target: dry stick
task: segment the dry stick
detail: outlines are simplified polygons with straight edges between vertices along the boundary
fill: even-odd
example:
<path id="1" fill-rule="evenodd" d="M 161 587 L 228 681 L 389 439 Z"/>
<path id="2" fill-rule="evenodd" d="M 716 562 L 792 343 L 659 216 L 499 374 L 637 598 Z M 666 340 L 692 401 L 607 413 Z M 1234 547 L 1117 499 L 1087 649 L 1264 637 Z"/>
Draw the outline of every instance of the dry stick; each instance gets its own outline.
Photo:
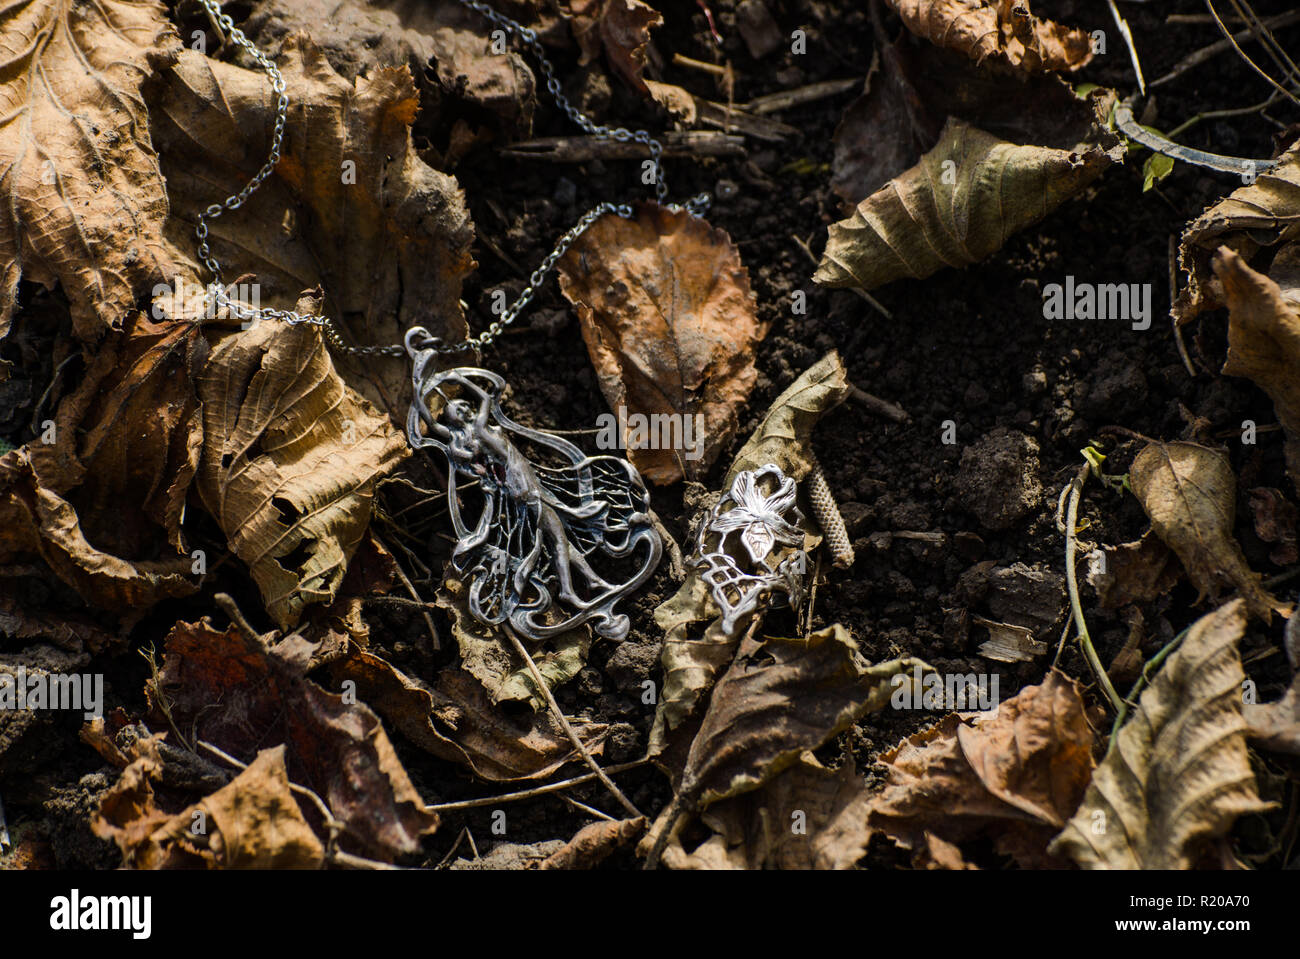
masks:
<path id="1" fill-rule="evenodd" d="M 560 798 L 573 807 L 591 816 L 600 820 L 612 822 L 618 822 L 615 818 L 593 807 L 583 803 L 566 795 L 562 795 Z"/>
<path id="2" fill-rule="evenodd" d="M 870 412 L 884 417 L 896 423 L 905 424 L 911 421 L 910 414 L 898 405 L 868 393 L 855 385 L 849 383 L 849 392 L 852 399 Z"/>
<path id="3" fill-rule="evenodd" d="M 327 860 L 333 863 L 358 869 L 381 870 L 393 870 L 399 868 L 393 865 L 363 858 L 340 850 L 335 847 L 337 837 L 344 827 L 332 814 L 322 798 L 313 791 L 289 781 L 289 789 L 311 800 L 323 817 L 330 832 L 330 838 L 327 851 Z M 214 745 L 199 739 L 198 744 L 242 771 L 248 768 L 247 764 L 226 753 Z"/>
<path id="4" fill-rule="evenodd" d="M 1140 92 L 1145 96 L 1146 90 L 1146 85 L 1134 41 L 1128 25 L 1119 11 L 1114 0 L 1107 0 L 1114 21 L 1125 41 L 1136 76 Z"/>
<path id="5" fill-rule="evenodd" d="M 674 65 L 697 70 L 716 76 L 725 76 L 727 72 L 727 67 L 694 59 L 679 53 L 675 53 L 672 61 Z"/>
<path id="6" fill-rule="evenodd" d="M 850 287 L 852 291 L 867 302 L 887 319 L 893 319 L 892 313 L 866 291 L 856 287 Z M 792 235 L 792 239 L 816 267 L 819 263 L 818 259 L 812 252 L 808 244 L 796 236 Z"/>
<path id="7" fill-rule="evenodd" d="M 1156 152 L 1190 164 L 1242 176 L 1253 176 L 1277 166 L 1277 160 L 1233 157 L 1210 153 L 1175 143 L 1161 135 L 1154 133 L 1136 122 L 1132 112 L 1132 105 L 1128 100 L 1115 105 L 1114 116 L 1116 126 L 1130 139 Z"/>
<path id="8" fill-rule="evenodd" d="M 438 813 L 483 807 L 535 798 L 596 780 L 597 773 L 589 773 L 561 781 L 498 796 L 444 803 L 427 806 L 427 810 Z M 645 765 L 649 761 L 645 758 L 608 767 L 603 771 L 612 775 Z"/>
<path id="9" fill-rule="evenodd" d="M 1205 0 L 1207 8 L 1219 27 L 1225 38 L 1242 60 L 1267 82 L 1288 97 L 1295 103 L 1300 104 L 1300 99 L 1275 80 L 1246 54 L 1235 37 L 1221 20 L 1213 5 L 1212 0 Z M 1247 32 L 1254 38 L 1262 40 L 1252 24 Z M 1264 43 L 1266 52 L 1270 52 L 1268 46 Z"/>
<path id="10" fill-rule="evenodd" d="M 432 642 L 433 650 L 441 650 L 440 638 L 432 618 L 428 611 L 428 607 L 398 563 L 394 562 L 393 567 L 400 580 L 413 599 L 425 607 L 422 611 L 422 615 L 426 623 Z M 371 534 L 382 548 L 388 549 L 372 530 Z"/>
<path id="11" fill-rule="evenodd" d="M 1271 31 L 1265 26 L 1249 3 L 1242 0 L 1228 0 L 1239 15 L 1248 22 L 1255 37 L 1281 72 L 1284 78 L 1294 85 L 1300 78 L 1300 69 L 1279 43 Z"/>
<path id="12" fill-rule="evenodd" d="M 1104 693 L 1116 711 L 1122 708 L 1122 702 L 1100 660 L 1092 643 L 1082 611 L 1075 570 L 1076 550 L 1075 528 L 1079 501 L 1084 483 L 1091 469 L 1090 464 L 1085 464 L 1079 471 L 1069 487 L 1069 498 L 1065 523 L 1066 551 L 1066 575 L 1071 608 L 1074 617 L 1080 645 Z"/>
<path id="13" fill-rule="evenodd" d="M 1232 48 L 1232 44 L 1224 38 L 1189 55 L 1173 67 L 1169 72 L 1148 85 L 1149 89 L 1154 89 L 1175 79 L 1187 71 Z M 1271 17 L 1262 21 L 1263 26 L 1270 29 L 1284 28 L 1300 22 L 1300 9 Z M 1255 33 L 1248 27 L 1233 35 L 1236 40 L 1242 41 L 1252 39 Z"/>
<path id="14" fill-rule="evenodd" d="M 256 648 L 265 648 L 266 644 L 259 633 L 251 626 L 234 600 L 230 595 L 223 592 L 215 595 L 214 600 L 217 606 L 222 609 L 244 638 Z"/>
<path id="15" fill-rule="evenodd" d="M 579 135 L 533 139 L 513 144 L 499 151 L 505 156 L 561 163 L 587 162 L 596 159 L 614 160 L 639 159 L 650 156 L 649 148 L 637 142 L 623 142 L 590 136 Z M 744 156 L 746 152 L 744 137 L 708 131 L 669 132 L 661 137 L 664 157 L 701 156 Z"/>
<path id="16" fill-rule="evenodd" d="M 1170 316 L 1174 337 L 1179 353 L 1190 376 L 1195 378 L 1197 374 L 1189 354 L 1182 335 L 1181 328 L 1173 311 L 1173 305 L 1176 300 L 1178 292 L 1177 285 L 1177 238 L 1171 234 L 1168 241 L 1169 261 L 1170 300 L 1171 304 Z"/>
<path id="17" fill-rule="evenodd" d="M 756 98 L 738 107 L 749 113 L 761 115 L 776 112 L 839 95 L 860 88 L 863 82 L 857 78 L 821 82 Z"/>
<path id="18" fill-rule="evenodd" d="M 568 737 L 583 759 L 618 802 L 635 818 L 640 818 L 644 815 L 633 805 L 599 765 L 573 729 L 555 699 L 548 685 L 544 680 L 532 658 L 508 622 L 502 622 L 502 628 L 513 644 L 517 652 L 523 659 L 533 680 L 546 699 L 548 706 Z"/>

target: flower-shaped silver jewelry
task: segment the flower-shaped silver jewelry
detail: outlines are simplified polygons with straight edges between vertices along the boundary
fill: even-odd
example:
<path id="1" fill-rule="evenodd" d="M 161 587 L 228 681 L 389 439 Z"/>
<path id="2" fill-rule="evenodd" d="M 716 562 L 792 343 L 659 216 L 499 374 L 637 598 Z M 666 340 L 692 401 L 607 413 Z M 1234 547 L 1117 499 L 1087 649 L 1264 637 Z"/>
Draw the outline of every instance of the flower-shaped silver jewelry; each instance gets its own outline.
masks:
<path id="1" fill-rule="evenodd" d="M 724 632 L 733 633 L 738 619 L 755 611 L 763 601 L 800 606 L 803 596 L 803 576 L 808 564 L 803 547 L 802 516 L 796 504 L 797 483 L 773 463 L 755 470 L 740 472 L 704 520 L 698 532 L 694 562 L 722 613 Z"/>

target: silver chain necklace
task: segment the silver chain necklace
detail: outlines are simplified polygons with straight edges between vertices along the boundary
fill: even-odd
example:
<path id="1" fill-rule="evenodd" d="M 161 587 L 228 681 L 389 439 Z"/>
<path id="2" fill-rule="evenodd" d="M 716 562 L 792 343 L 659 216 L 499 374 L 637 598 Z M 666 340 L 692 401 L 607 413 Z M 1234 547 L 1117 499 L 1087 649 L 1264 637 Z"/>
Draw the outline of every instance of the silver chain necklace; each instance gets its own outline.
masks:
<path id="1" fill-rule="evenodd" d="M 470 612 L 484 624 L 506 628 L 537 641 L 588 624 L 600 636 L 625 639 L 631 623 L 614 606 L 649 579 L 662 556 L 662 542 L 649 513 L 649 497 L 639 472 L 625 460 L 610 456 L 589 457 L 562 437 L 524 427 L 506 416 L 499 402 L 506 383 L 498 374 L 472 366 L 438 370 L 434 361 L 452 353 L 484 350 L 519 317 L 569 247 L 602 215 L 633 216 L 632 204 L 599 203 L 562 235 L 511 305 L 479 335 L 451 345 L 419 326 L 409 329 L 402 344 L 359 346 L 346 345 L 329 317 L 248 305 L 230 298 L 209 243 L 209 221 L 243 206 L 279 163 L 290 100 L 279 68 L 223 13 L 217 0 L 199 2 L 232 42 L 247 52 L 266 73 L 278 100 L 268 159 L 241 190 L 199 213 L 196 231 L 199 258 L 213 278 L 207 289 L 209 305 L 244 321 L 279 320 L 291 325 L 316 324 L 334 350 L 353 355 L 410 356 L 414 395 L 407 419 L 407 438 L 414 449 L 437 447 L 446 456 L 448 467 L 448 509 L 457 542 L 452 554 L 453 571 L 463 579 Z M 670 203 L 662 166 L 663 145 L 648 132 L 598 124 L 568 100 L 536 33 L 478 0 L 456 0 L 520 40 L 533 53 L 556 105 L 585 132 L 599 138 L 645 145 L 652 161 L 655 199 L 668 209 L 701 216 L 711 200 L 705 192 L 681 204 Z M 461 493 L 476 487 L 480 503 L 471 509 L 462 502 Z M 523 446 L 541 450 L 549 465 L 530 460 Z M 428 405 L 436 393 L 443 404 L 437 417 Z"/>

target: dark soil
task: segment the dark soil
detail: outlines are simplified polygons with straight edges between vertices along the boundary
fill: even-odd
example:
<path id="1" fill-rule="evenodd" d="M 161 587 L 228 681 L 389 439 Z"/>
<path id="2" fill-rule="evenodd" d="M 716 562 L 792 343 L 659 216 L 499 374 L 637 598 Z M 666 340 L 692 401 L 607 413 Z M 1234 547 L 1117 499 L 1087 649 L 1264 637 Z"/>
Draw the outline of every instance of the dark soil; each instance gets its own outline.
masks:
<path id="1" fill-rule="evenodd" d="M 916 654 L 944 672 L 1000 672 L 1002 698 L 1042 679 L 1065 622 L 1064 541 L 1055 524 L 1056 499 L 1083 462 L 1079 450 L 1091 442 L 1110 452 L 1108 471 L 1124 473 L 1138 443 L 1102 430 L 1113 424 L 1152 438 L 1198 437 L 1226 444 L 1239 475 L 1238 534 L 1252 567 L 1268 576 L 1281 572 L 1251 529 L 1246 490 L 1263 485 L 1288 491 L 1278 433 L 1262 433 L 1256 447 L 1240 444 L 1241 421 L 1275 422 L 1270 401 L 1248 381 L 1220 377 L 1227 321 L 1214 314 L 1186 333 L 1197 376 L 1181 362 L 1169 322 L 1169 243 L 1203 208 L 1239 185 L 1233 177 L 1179 165 L 1157 190 L 1142 194 L 1141 153 L 976 267 L 875 290 L 890 320 L 852 292 L 819 289 L 798 239 L 821 251 L 827 225 L 844 214 L 829 186 L 833 133 L 854 92 L 799 108 L 782 118 L 802 131 L 797 142 L 778 147 L 753 142 L 746 158 L 668 160 L 671 195 L 716 194 L 708 220 L 730 234 L 748 268 L 761 315 L 772 327 L 758 358 L 759 378 L 735 445 L 737 449 L 779 392 L 827 351 L 838 349 L 856 385 L 909 411 L 908 425 L 876 418 L 851 401 L 822 420 L 815 443 L 853 537 L 858 561 L 846 572 L 824 565 L 812 624 L 848 626 L 870 660 Z M 571 168 L 507 160 L 481 149 L 456 168 L 482 242 L 474 250 L 481 267 L 463 294 L 482 322 L 491 289 L 519 290 L 527 279 L 483 240 L 529 271 L 580 213 L 599 201 L 643 196 L 635 163 L 593 163 Z M 715 47 L 698 4 L 677 0 L 659 5 L 667 24 L 655 35 L 661 77 L 721 100 L 707 75 L 671 65 L 673 53 L 735 65 L 736 102 L 816 81 L 864 75 L 875 42 L 866 4 L 768 0 L 782 30 L 806 29 L 810 56 L 779 53 L 755 62 L 737 34 L 733 0 L 709 0 L 724 46 Z M 47 837 L 50 861 L 61 866 L 111 866 L 117 855 L 85 827 L 91 801 L 114 777 L 76 736 L 76 723 L 46 723 L 26 734 L 20 751 L 0 761 L 0 789 L 13 831 L 35 830 Z M 552 282 L 487 363 L 513 383 L 512 413 L 524 422 L 587 430 L 606 409 L 571 313 Z M 625 645 L 596 644 L 587 669 L 557 693 L 566 712 L 615 725 L 605 760 L 624 761 L 643 753 L 655 707 L 641 704 L 641 680 L 659 680 L 658 633 L 650 614 L 677 586 L 665 565 L 631 608 L 633 631 Z M 154 611 L 131 630 L 126 642 L 93 662 L 109 674 L 108 703 L 139 713 L 147 667 L 133 649 L 159 643 L 172 622 L 216 613 L 210 595 L 229 591 L 247 611 L 259 608 L 255 591 L 232 564 L 204 594 Z M 25 312 L 23 342 L 50 346 L 21 356 L 5 346 L 16 376 L 0 388 L 0 436 L 15 445 L 29 438 L 30 409 L 50 381 L 60 311 L 57 293 Z M 1229 52 L 1163 89 L 1152 125 L 1168 130 L 1194 114 L 1261 101 L 1267 87 Z M 1143 332 L 1120 320 L 1053 321 L 1042 318 L 1042 286 L 1071 276 L 1096 283 L 1152 283 L 1153 323 Z M 1149 79 L 1218 37 L 1213 25 L 1165 25 L 1169 13 L 1204 13 L 1200 0 L 1124 5 Z M 1034 663 L 1004 666 L 978 656 L 985 630 L 969 621 L 1017 602 L 1046 580 L 1049 611 L 1036 626 L 1050 653 Z M 378 605 L 368 610 L 373 640 L 397 666 L 427 677 L 452 658 L 452 650 L 433 651 L 420 618 Z M 569 90 L 607 122 L 661 129 L 665 119 L 638 98 L 560 53 L 557 64 Z M 1107 32 L 1108 50 L 1080 78 L 1127 91 L 1133 86 L 1128 58 L 1103 3 L 1037 0 L 1035 13 Z M 1080 505 L 1089 541 L 1110 545 L 1136 539 L 1148 526 L 1136 501 L 1091 482 Z M 875 756 L 934 719 L 930 713 L 887 710 L 862 722 L 827 751 L 850 754 L 870 777 Z M 1277 126 L 1255 115 L 1201 123 L 1181 138 L 1191 146 L 1242 156 L 1272 156 Z M 509 842 L 528 843 L 569 837 L 590 819 L 554 796 L 507 806 Z M 428 802 L 452 801 L 508 791 L 474 782 L 462 769 L 431 758 L 395 735 L 401 758 Z M 1184 584 L 1144 610 L 1146 658 L 1204 610 Z M 1279 647 L 1277 625 L 1253 627 L 1241 649 L 1263 702 L 1278 697 L 1287 679 L 1284 657 L 1255 655 Z M 1275 838 L 1284 828 L 1280 814 L 1242 819 L 1235 833 L 1239 853 L 1261 866 L 1283 865 Z M 483 851 L 493 843 L 487 806 L 449 817 L 428 846 L 429 863 L 441 861 L 465 824 Z M 1129 633 L 1121 616 L 1100 610 L 1085 586 L 1084 604 L 1102 661 L 1110 663 Z M 671 798 L 666 778 L 648 766 L 619 778 L 634 804 L 653 815 Z M 654 508 L 681 543 L 693 518 L 681 485 L 654 491 Z M 23 602 L 77 609 L 80 601 L 48 575 L 17 580 Z M 1003 523 L 969 491 L 991 486 L 1032 505 L 1021 516 L 1011 503 Z M 572 133 L 564 118 L 544 102 L 535 120 L 536 135 Z M 864 865 L 891 868 L 905 863 L 897 849 L 876 843 Z M 1090 684 L 1089 668 L 1072 644 L 1059 660 L 1067 674 Z M 1018 475 L 998 476 L 996 462 L 1021 436 Z M 603 789 L 574 789 L 573 798 L 616 813 Z M 1276 772 L 1260 766 L 1264 798 L 1284 800 Z M 190 510 L 192 536 L 220 539 L 198 510 Z M 900 532 L 944 533 L 943 543 L 881 535 Z M 991 851 L 972 850 L 980 866 L 1006 867 Z M 807 293 L 807 315 L 790 312 L 793 291 Z M 434 149 L 446 141 L 446 130 L 420 129 Z M 1280 1 L 1254 4 L 1264 17 L 1290 7 Z M 406 501 L 395 486 L 382 494 L 393 511 Z M 989 586 L 988 569 L 1016 569 Z M 724 453 L 710 480 L 715 487 L 730 457 Z M 948 420 L 956 425 L 956 443 L 942 442 Z M 1109 732 L 1109 714 L 1096 710 L 1099 731 Z M 610 865 L 633 865 L 630 853 Z"/>

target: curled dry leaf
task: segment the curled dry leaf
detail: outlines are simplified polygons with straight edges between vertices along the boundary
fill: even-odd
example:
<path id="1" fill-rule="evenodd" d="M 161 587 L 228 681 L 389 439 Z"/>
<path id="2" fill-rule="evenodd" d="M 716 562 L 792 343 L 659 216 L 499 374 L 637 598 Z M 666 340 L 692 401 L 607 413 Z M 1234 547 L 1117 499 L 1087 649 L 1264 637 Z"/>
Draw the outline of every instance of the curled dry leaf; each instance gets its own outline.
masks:
<path id="1" fill-rule="evenodd" d="M 685 212 L 645 203 L 630 220 L 609 213 L 593 223 L 559 262 L 561 288 L 581 320 L 583 335 L 619 433 L 633 463 L 650 482 L 665 483 L 702 476 L 732 439 L 739 425 L 739 413 L 756 381 L 755 350 L 768 328 L 759 322 L 747 272 L 726 233 Z"/>
<path id="2" fill-rule="evenodd" d="M 412 145 L 410 127 L 420 104 L 407 67 L 375 69 L 352 84 L 337 74 L 316 47 L 302 37 L 285 40 L 279 65 L 292 101 L 280 162 L 251 205 L 211 221 L 211 248 L 230 276 L 255 274 L 260 305 L 293 309 L 302 290 L 322 286 L 326 294 L 323 312 L 338 320 L 359 344 L 398 344 L 409 327 L 418 324 L 447 339 L 463 338 L 466 327 L 459 300 L 462 279 L 474 266 L 469 250 L 473 232 L 457 181 L 423 163 Z M 193 250 L 193 222 L 199 211 L 242 188 L 266 159 L 275 106 L 264 75 L 187 50 L 161 79 L 150 112 L 174 214 L 167 226 L 168 239 L 178 250 Z M 369 398 L 390 411 L 409 393 L 409 374 L 404 357 L 369 361 L 364 369 L 379 384 Z"/>
<path id="3" fill-rule="evenodd" d="M 461 666 L 482 683 L 493 703 L 508 701 L 526 701 L 535 710 L 547 710 L 546 698 L 536 687 L 527 665 L 497 629 L 484 625 L 469 612 L 463 583 L 449 575 L 435 597 L 437 604 L 452 616 L 452 627 L 461 655 Z M 547 640 L 541 649 L 529 652 L 547 687 L 554 690 L 577 675 L 586 664 L 591 642 L 591 627 L 584 625 Z"/>
<path id="4" fill-rule="evenodd" d="M 930 833 L 952 844 L 983 834 L 995 838 L 997 847 L 1030 868 L 1052 864 L 1044 852 L 1049 841 L 1071 816 L 1081 800 L 1093 769 L 1092 736 L 1077 683 L 1052 669 L 1041 685 L 1025 687 L 1013 698 L 969 721 L 951 714 L 934 726 L 910 737 L 880 758 L 889 775 L 884 790 L 872 800 L 869 822 L 907 848 L 925 850 Z"/>
<path id="5" fill-rule="evenodd" d="M 492 25 L 483 17 L 452 2 L 418 3 L 395 0 L 261 0 L 249 15 L 244 31 L 274 57 L 287 36 L 308 34 L 338 72 L 351 81 L 377 67 L 407 67 L 417 80 L 435 72 L 442 91 L 493 112 L 521 136 L 529 133 L 536 103 L 534 75 L 524 57 L 512 49 L 501 53 L 492 50 Z M 540 25 L 526 17 L 522 21 L 535 27 Z"/>
<path id="6" fill-rule="evenodd" d="M 814 750 L 866 714 L 888 705 L 896 687 L 896 675 L 906 683 L 929 666 L 912 657 L 867 666 L 848 631 L 837 624 L 802 638 L 744 638 L 733 662 L 714 688 L 709 706 L 687 755 L 675 798 L 656 823 L 649 841 L 653 844 L 667 843 L 686 816 L 713 803 L 755 789 L 798 761 L 805 750 Z"/>
<path id="7" fill-rule="evenodd" d="M 231 550 L 247 564 L 271 616 L 283 629 L 297 622 L 308 604 L 332 601 L 369 523 L 374 481 L 409 453 L 405 439 L 373 408 L 341 381 L 315 325 L 288 326 L 267 322 L 227 338 L 215 350 L 199 385 L 204 417 L 204 444 L 198 486 L 204 504 L 226 534 Z"/>
<path id="8" fill-rule="evenodd" d="M 365 704 L 328 692 L 302 674 L 311 655 L 311 644 L 293 635 L 268 648 L 239 634 L 234 627 L 222 633 L 205 622 L 190 624 L 181 622 L 167 636 L 164 662 L 156 682 L 146 685 L 152 728 L 176 728 L 197 741 L 208 742 L 245 763 L 270 745 L 283 743 L 289 780 L 317 792 L 343 827 L 341 841 L 346 848 L 386 862 L 421 851 L 420 837 L 435 830 L 438 816 L 427 810 L 396 755 L 378 717 Z"/>
<path id="9" fill-rule="evenodd" d="M 1226 246 L 1249 263 L 1262 249 L 1289 244 L 1300 239 L 1300 141 L 1280 157 L 1277 165 L 1257 177 L 1253 183 L 1240 187 L 1192 221 L 1183 231 L 1178 262 L 1189 280 L 1175 300 L 1172 311 L 1179 325 L 1186 324 L 1202 312 L 1224 306 L 1224 291 L 1213 273 L 1213 259 L 1222 246 Z"/>
<path id="10" fill-rule="evenodd" d="M 462 669 L 443 669 L 432 687 L 409 676 L 375 654 L 349 642 L 345 656 L 329 664 L 330 675 L 336 686 L 350 680 L 356 684 L 357 695 L 407 740 L 436 756 L 465 766 L 482 779 L 498 782 L 546 777 L 575 756 L 572 745 L 548 712 L 535 713 L 527 723 L 510 718 L 491 701 L 479 681 Z M 572 720 L 571 724 L 593 756 L 602 753 L 606 725 Z"/>
<path id="11" fill-rule="evenodd" d="M 1244 675 L 1237 646 L 1246 625 L 1246 609 L 1239 599 L 1199 619 L 1141 696 L 1136 712 L 1120 731 L 1115 744 L 1096 771 L 1078 810 L 1051 847 L 1053 854 L 1067 855 L 1083 868 L 1159 869 L 1190 868 L 1195 864 L 1206 840 L 1224 835 L 1239 816 L 1272 808 L 1260 800 L 1247 754 L 1241 696 Z"/>
<path id="12" fill-rule="evenodd" d="M 1012 234 L 1037 222 L 1100 175 L 1123 151 L 1116 138 L 1095 126 L 1090 139 L 1067 148 L 1015 144 L 950 117 L 936 146 L 914 166 L 862 201 L 850 217 L 830 226 L 827 246 L 813 280 L 826 286 L 871 289 L 904 277 L 925 278 L 943 268 L 969 266 L 999 249 Z M 1106 98 L 1096 96 L 1094 106 Z"/>
<path id="13" fill-rule="evenodd" d="M 1129 474 L 1131 487 L 1151 521 L 1152 529 L 1176 554 L 1201 597 L 1217 598 L 1221 587 L 1227 583 L 1238 588 L 1252 615 L 1268 620 L 1274 610 L 1284 607 L 1261 586 L 1259 575 L 1251 571 L 1233 534 L 1236 500 L 1236 479 L 1226 454 L 1196 444 L 1153 442 L 1144 447 L 1133 460 Z"/>
<path id="14" fill-rule="evenodd" d="M 1077 70 L 1092 60 L 1091 37 L 1085 29 L 1066 26 L 1033 16 L 1028 0 L 886 0 L 910 31 L 941 46 L 961 51 L 979 63 L 989 60 L 1029 73 Z"/>
<path id="15" fill-rule="evenodd" d="M 649 92 L 641 75 L 646 65 L 651 30 L 663 25 L 663 17 L 651 6 L 639 0 L 568 0 L 563 4 L 570 18 L 572 31 L 581 51 L 579 64 L 587 65 L 603 51 L 609 67 L 630 86 L 644 93 Z"/>
<path id="16" fill-rule="evenodd" d="M 1247 377 L 1269 396 L 1285 433 L 1285 452 L 1288 471 L 1296 488 L 1300 490 L 1300 381 L 1295 373 L 1300 367 L 1300 291 L 1284 290 L 1271 278 L 1253 270 L 1242 257 L 1225 246 L 1213 258 L 1214 273 L 1221 283 L 1229 310 L 1228 353 L 1222 372 L 1227 375 Z M 1300 251 L 1300 246 L 1288 246 L 1277 257 L 1282 260 L 1285 253 Z"/>
<path id="17" fill-rule="evenodd" d="M 849 869 L 865 854 L 871 831 L 867 824 L 869 799 L 861 776 L 850 761 L 836 771 L 825 768 L 811 752 L 804 752 L 795 764 L 781 772 L 757 790 L 713 804 L 700 817 L 714 834 L 688 854 L 675 836 L 663 852 L 663 865 L 675 869 Z M 804 827 L 801 831 L 791 828 L 796 821 Z"/>
<path id="18" fill-rule="evenodd" d="M 162 3 L 151 0 L 107 0 L 89 5 L 71 0 L 32 0 L 8 6 L 0 14 L 0 58 L 6 65 L 0 80 L 0 164 L 7 201 L 6 215 L 0 219 L 0 340 L 8 333 L 20 279 L 63 288 L 71 303 L 75 333 L 84 340 L 97 340 L 106 328 L 117 328 L 133 310 L 138 296 L 174 271 L 161 237 L 169 203 L 152 143 L 140 87 L 153 70 L 177 56 L 180 44 Z"/>
<path id="19" fill-rule="evenodd" d="M 657 755 L 667 747 L 669 734 L 682 725 L 733 658 L 741 636 L 750 623 L 742 620 L 731 634 L 723 630 L 720 613 L 698 571 L 691 569 L 677 592 L 654 611 L 655 622 L 666 633 L 662 657 L 664 683 L 650 739 L 650 755 Z M 832 351 L 798 378 L 775 401 L 730 468 L 723 484 L 728 488 L 737 473 L 775 462 L 788 475 L 801 480 L 811 468 L 811 439 L 814 426 L 824 413 L 843 402 L 849 391 L 846 371 L 837 353 Z M 697 624 L 708 623 L 701 636 Z"/>
<path id="20" fill-rule="evenodd" d="M 137 760 L 103 799 L 90 824 L 94 834 L 117 842 L 127 865 L 142 869 L 193 868 L 268 869 L 316 869 L 324 863 L 324 847 L 307 823 L 290 789 L 285 766 L 285 746 L 260 751 L 254 761 L 229 783 L 201 801 L 170 817 L 155 807 L 150 779 L 157 767 L 148 760 Z M 200 820 L 205 828 L 197 833 L 193 825 Z"/>
<path id="21" fill-rule="evenodd" d="M 179 322 L 155 322 L 137 313 L 122 332 L 109 334 L 93 357 L 76 389 L 60 402 L 54 417 L 54 443 L 35 442 L 0 457 L 0 564 L 38 555 L 91 605 L 112 609 L 140 608 L 197 591 L 201 578 L 182 539 L 180 521 L 198 460 L 202 431 L 195 383 L 208 348 L 196 325 Z"/>

